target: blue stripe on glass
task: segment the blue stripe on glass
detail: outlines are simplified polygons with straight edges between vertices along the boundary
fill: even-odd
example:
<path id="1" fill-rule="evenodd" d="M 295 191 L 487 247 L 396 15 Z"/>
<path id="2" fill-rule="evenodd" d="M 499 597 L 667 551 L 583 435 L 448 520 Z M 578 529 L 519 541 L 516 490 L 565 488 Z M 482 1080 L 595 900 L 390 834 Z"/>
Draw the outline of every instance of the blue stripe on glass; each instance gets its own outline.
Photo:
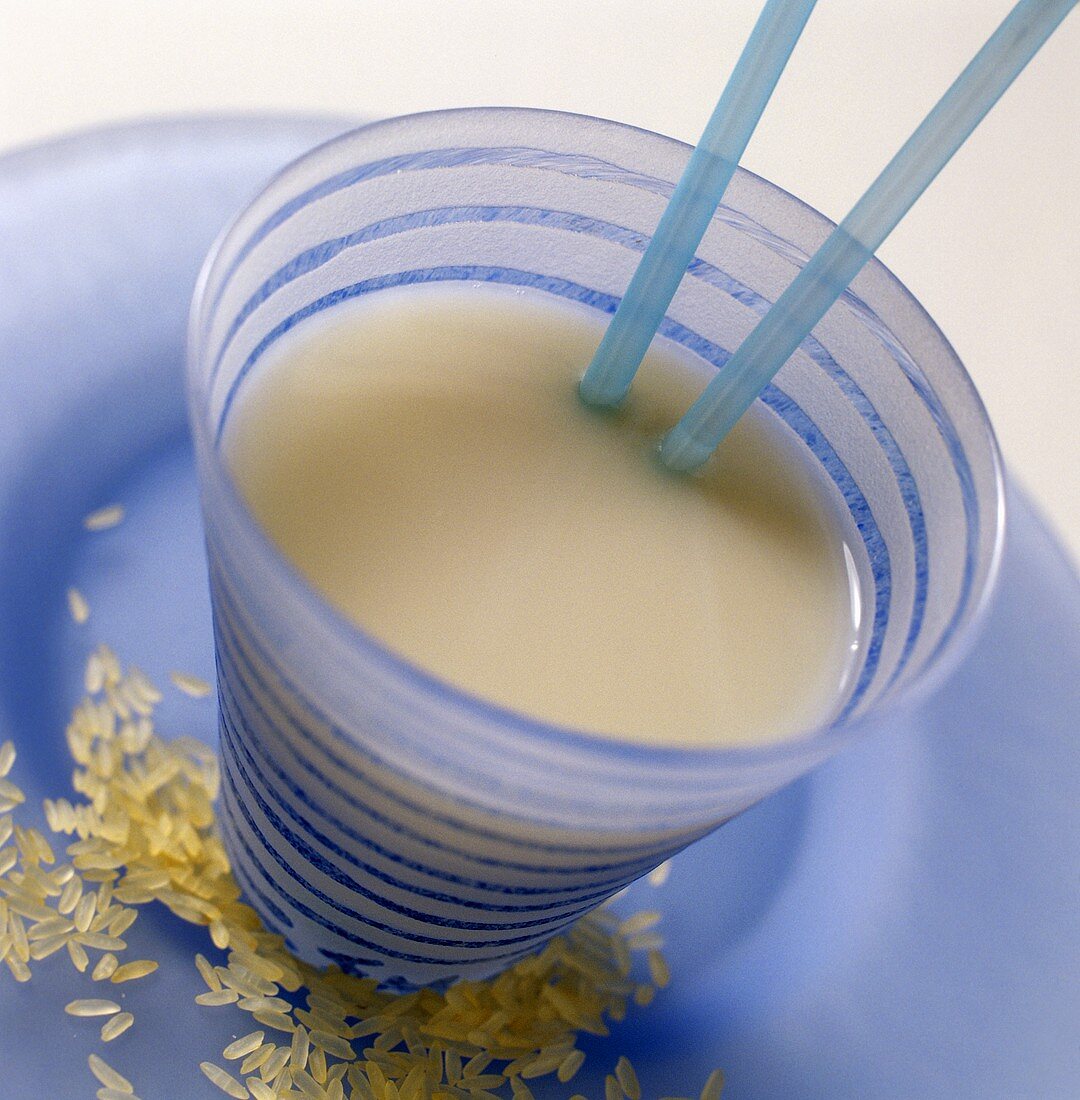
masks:
<path id="1" fill-rule="evenodd" d="M 556 909 L 564 911 L 546 919 L 481 925 L 449 919 L 432 921 L 450 927 L 473 928 L 483 927 L 500 928 L 539 927 L 561 917 L 570 906 L 576 906 L 575 912 L 581 912 L 583 905 L 601 901 L 626 884 L 626 878 L 610 884 L 607 889 L 547 903 L 527 906 L 509 906 L 463 898 L 459 895 L 430 890 L 399 879 L 357 858 L 319 830 L 285 801 L 275 796 L 272 787 L 269 796 L 301 832 L 332 853 L 333 858 L 345 861 L 362 872 L 392 887 L 436 903 L 463 908 L 473 908 L 486 913 L 549 912 Z M 228 743 L 233 763 L 245 784 L 252 792 L 265 816 L 275 824 L 280 819 L 261 794 L 253 778 L 250 766 L 252 758 L 236 726 L 244 717 L 232 714 L 231 701 L 224 701 L 222 708 L 223 741 Z M 402 912 L 406 911 L 373 891 L 369 899 L 386 908 Z M 310 848 L 306 838 L 291 832 L 287 834 L 278 829 L 284 838 L 292 844 L 292 837 L 297 836 Z M 339 883 L 348 887 L 349 883 L 341 879 Z"/>
<path id="2" fill-rule="evenodd" d="M 303 878 L 281 854 L 269 843 L 235 790 L 233 777 L 226 759 L 223 771 L 223 806 L 232 823 L 234 840 L 250 865 L 270 888 L 291 908 L 344 940 L 389 957 L 422 964 L 447 965 L 463 965 L 505 961 L 519 957 L 557 933 L 557 929 L 521 940 L 451 940 L 414 933 L 406 933 L 399 928 L 383 925 L 340 904 Z M 325 917 L 292 894 L 287 894 L 265 869 L 266 864 L 253 852 L 240 827 L 241 818 L 252 836 L 269 858 L 305 891 L 324 905 L 363 927 L 388 934 L 396 940 L 404 940 L 469 951 L 483 950 L 495 946 L 518 944 L 516 950 L 484 956 L 471 955 L 444 957 L 420 956 L 371 941 Z M 572 917 L 564 926 L 574 922 Z"/>
<path id="3" fill-rule="evenodd" d="M 625 882 L 628 876 L 646 872 L 652 860 L 624 866 L 618 878 L 596 881 L 594 870 L 587 885 L 532 887 L 486 881 L 454 874 L 401 855 L 351 827 L 348 822 L 333 816 L 303 788 L 297 786 L 266 749 L 262 734 L 271 730 L 294 763 L 299 763 L 308 775 L 343 799 L 360 816 L 377 822 L 397 834 L 456 857 L 472 858 L 470 853 L 434 841 L 381 814 L 376 814 L 365 802 L 339 787 L 292 750 L 289 740 L 283 738 L 257 697 L 248 688 L 248 679 L 257 679 L 257 674 L 248 675 L 237 667 L 231 643 L 219 632 L 219 692 L 225 695 L 237 718 L 231 723 L 236 733 L 235 746 L 242 750 L 249 770 L 302 830 L 310 831 L 313 838 L 328 844 L 311 819 L 296 812 L 281 797 L 277 788 L 283 788 L 311 814 L 335 828 L 363 848 L 401 868 L 460 887 L 512 897 L 535 896 L 550 898 L 563 894 L 575 896 L 541 904 L 502 905 L 451 898 L 460 905 L 504 911 L 545 911 L 571 902 L 603 899 Z M 358 860 L 345 851 L 341 856 L 402 890 L 415 891 L 435 898 L 443 895 L 425 890 Z M 513 864 L 485 859 L 484 863 L 518 871 L 536 871 L 529 864 Z M 248 706 L 258 714 L 260 726 L 254 726 Z M 273 771 L 274 780 L 267 779 L 265 769 Z M 250 736 L 244 737 L 239 730 L 248 730 Z M 571 869 L 560 869 L 561 874 L 571 873 Z"/>
<path id="4" fill-rule="evenodd" d="M 249 797 L 243 800 L 246 806 L 252 800 L 282 843 L 302 859 L 301 866 L 310 867 L 358 898 L 362 898 L 373 906 L 362 914 L 350 909 L 351 914 L 384 931 L 393 932 L 407 939 L 444 946 L 455 946 L 459 941 L 433 939 L 416 935 L 376 921 L 372 915 L 375 909 L 382 909 L 429 926 L 483 933 L 560 927 L 592 906 L 585 904 L 553 916 L 508 922 L 461 920 L 445 915 L 445 905 L 456 904 L 457 899 L 450 895 L 440 897 L 430 894 L 423 895 L 437 906 L 433 913 L 403 904 L 378 893 L 359 881 L 294 831 L 261 794 L 245 770 L 235 751 L 235 735 L 228 718 L 223 716 L 224 742 L 231 752 L 224 756 L 227 765 L 239 778 Z M 498 946 L 507 946 L 535 936 L 486 940 Z M 314 893 L 310 879 L 297 879 Z"/>
<path id="5" fill-rule="evenodd" d="M 246 871 L 241 865 L 237 864 L 229 868 L 246 894 L 257 902 L 261 908 L 263 923 L 267 924 L 268 918 L 264 915 L 269 913 L 271 919 L 277 922 L 278 927 L 273 930 L 282 935 L 286 934 L 285 929 L 291 930 L 294 926 L 294 922 L 270 897 L 255 884 Z"/>
<path id="6" fill-rule="evenodd" d="M 583 215 L 524 206 L 492 206 L 471 205 L 428 209 L 381 220 L 337 238 L 325 241 L 302 252 L 272 274 L 241 307 L 221 341 L 208 380 L 207 389 L 214 387 L 223 357 L 245 320 L 265 301 L 284 286 L 318 269 L 348 249 L 406 232 L 458 223 L 491 223 L 504 222 L 565 230 L 618 241 L 640 252 L 648 245 L 648 238 L 641 233 Z"/>
<path id="7" fill-rule="evenodd" d="M 769 384 L 760 395 L 760 399 L 791 426 L 811 449 L 842 493 L 866 548 L 875 580 L 873 625 L 858 683 L 836 720 L 841 722 L 848 717 L 872 680 L 877 668 L 885 635 L 891 597 L 891 572 L 888 567 L 888 550 L 876 526 L 863 528 L 865 517 L 872 516 L 869 507 L 843 462 L 807 415 L 792 399 L 773 384 Z M 884 561 L 886 567 L 878 569 L 879 561 Z"/>
<path id="8" fill-rule="evenodd" d="M 235 272 L 255 247 L 280 226 L 311 204 L 362 182 L 384 176 L 406 172 L 497 165 L 544 170 L 588 180 L 617 182 L 669 198 L 674 189 L 674 183 L 643 173 L 636 172 L 602 159 L 584 154 L 565 154 L 523 146 L 461 147 L 426 150 L 396 155 L 346 169 L 304 191 L 288 201 L 260 224 L 237 251 L 212 301 L 211 309 L 217 309 L 222 294 Z"/>

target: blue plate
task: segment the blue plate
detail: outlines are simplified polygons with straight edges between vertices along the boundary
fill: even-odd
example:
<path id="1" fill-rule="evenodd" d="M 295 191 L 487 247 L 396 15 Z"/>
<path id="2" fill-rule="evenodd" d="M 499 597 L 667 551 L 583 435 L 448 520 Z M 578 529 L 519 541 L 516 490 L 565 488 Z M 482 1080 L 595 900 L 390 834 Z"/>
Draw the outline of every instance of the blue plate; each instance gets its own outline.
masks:
<path id="1" fill-rule="evenodd" d="M 681 855 L 664 887 L 637 886 L 627 903 L 663 907 L 674 981 L 649 1010 L 634 1012 L 612 1039 L 588 1044 L 593 1057 L 574 1087 L 593 1095 L 620 1051 L 633 1056 L 647 1095 L 694 1094 L 716 1064 L 728 1071 L 726 1099 L 1076 1097 L 1080 1086 L 1080 582 L 1026 499 L 1013 489 L 1007 551 L 998 595 L 978 642 L 958 672 L 931 701 Z M 62 733 L 90 645 L 104 640 L 163 685 L 174 667 L 212 679 L 213 663 L 200 525 L 181 396 L 185 312 L 200 260 L 218 229 L 275 167 L 345 127 L 343 119 L 249 118 L 152 123 L 100 131 L 9 155 L 0 162 L 0 735 L 21 750 L 14 777 L 31 797 L 26 817 L 40 819 L 40 798 L 67 792 L 69 767 Z M 136 1015 L 136 1026 L 104 1051 L 146 1100 L 195 1100 L 222 1096 L 198 1072 L 248 1021 L 239 1011 L 198 1009 L 192 998 L 202 988 L 190 960 L 206 937 L 164 913 L 146 910 L 129 935 L 132 955 L 160 960 L 158 974 L 115 990 Z M 85 1055 L 100 1047 L 97 1024 L 64 1016 L 62 1004 L 95 988 L 63 961 L 49 960 L 24 987 L 0 973 L 0 1090 L 3 1100 L 93 1096 Z M 214 739 L 214 703 L 167 690 L 158 728 Z M 114 531 L 88 535 L 80 525 L 86 512 L 116 500 L 128 511 Z M 74 626 L 64 603 L 68 585 L 80 587 L 93 607 L 88 625 Z"/>

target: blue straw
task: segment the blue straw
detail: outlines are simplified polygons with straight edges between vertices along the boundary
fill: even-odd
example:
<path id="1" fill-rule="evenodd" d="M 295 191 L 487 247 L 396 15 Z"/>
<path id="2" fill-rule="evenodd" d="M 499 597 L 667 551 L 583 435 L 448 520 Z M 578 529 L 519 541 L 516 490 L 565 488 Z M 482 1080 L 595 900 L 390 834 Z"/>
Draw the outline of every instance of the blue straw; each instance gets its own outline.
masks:
<path id="1" fill-rule="evenodd" d="M 1077 2 L 1077 0 L 1021 0 L 846 217 L 815 254 L 669 434 L 661 445 L 661 458 L 669 468 L 688 471 L 702 464 L 815 326 L 913 204 Z"/>
<path id="2" fill-rule="evenodd" d="M 637 370 L 708 225 L 817 0 L 768 0 L 720 99 L 696 147 L 600 345 L 579 386 L 583 401 L 592 405 L 615 406 L 625 397 Z"/>

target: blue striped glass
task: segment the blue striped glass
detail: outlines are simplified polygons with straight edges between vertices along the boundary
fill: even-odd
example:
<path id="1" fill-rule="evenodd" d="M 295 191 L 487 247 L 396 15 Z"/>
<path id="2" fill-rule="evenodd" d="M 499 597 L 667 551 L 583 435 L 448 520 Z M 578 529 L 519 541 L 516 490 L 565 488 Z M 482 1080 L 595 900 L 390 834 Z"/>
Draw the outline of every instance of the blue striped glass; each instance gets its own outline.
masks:
<path id="1" fill-rule="evenodd" d="M 275 549 L 247 511 L 224 464 L 219 445 L 231 408 L 275 341 L 300 321 L 350 298 L 412 283 L 491 280 L 577 301 L 603 314 L 613 313 L 690 154 L 682 143 L 630 127 L 586 117 L 519 109 L 471 109 L 382 121 L 321 146 L 280 173 L 227 230 L 204 267 L 191 315 L 188 388 L 206 527 L 218 668 L 225 838 L 242 888 L 265 922 L 307 960 L 370 974 L 395 987 L 491 973 L 536 948 L 574 919 L 687 844 L 819 763 L 869 727 L 880 727 L 941 679 L 969 639 L 996 575 L 1003 521 L 1000 460 L 981 402 L 954 353 L 927 315 L 888 271 L 871 261 L 759 399 L 828 477 L 860 580 L 866 630 L 861 660 L 827 726 L 769 748 L 697 750 L 619 742 L 545 724 L 477 699 L 402 661 L 329 607 Z M 825 219 L 776 187 L 742 170 L 735 177 L 660 328 L 660 338 L 679 343 L 718 370 L 832 228 Z"/>

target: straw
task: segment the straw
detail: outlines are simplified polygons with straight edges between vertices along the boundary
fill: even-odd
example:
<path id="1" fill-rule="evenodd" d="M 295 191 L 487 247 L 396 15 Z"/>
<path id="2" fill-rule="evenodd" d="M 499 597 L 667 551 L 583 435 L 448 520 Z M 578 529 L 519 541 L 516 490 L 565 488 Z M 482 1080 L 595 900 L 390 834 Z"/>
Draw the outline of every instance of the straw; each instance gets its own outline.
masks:
<path id="1" fill-rule="evenodd" d="M 768 0 L 760 15 L 722 95 L 680 179 L 621 302 L 579 386 L 582 399 L 591 405 L 615 406 L 623 399 L 746 147 L 756 125 L 817 0 Z"/>
<path id="2" fill-rule="evenodd" d="M 861 198 L 666 437 L 661 448 L 661 460 L 671 469 L 690 470 L 702 464 L 874 253 L 877 248 L 1070 11 L 1078 0 L 1021 0 Z"/>

